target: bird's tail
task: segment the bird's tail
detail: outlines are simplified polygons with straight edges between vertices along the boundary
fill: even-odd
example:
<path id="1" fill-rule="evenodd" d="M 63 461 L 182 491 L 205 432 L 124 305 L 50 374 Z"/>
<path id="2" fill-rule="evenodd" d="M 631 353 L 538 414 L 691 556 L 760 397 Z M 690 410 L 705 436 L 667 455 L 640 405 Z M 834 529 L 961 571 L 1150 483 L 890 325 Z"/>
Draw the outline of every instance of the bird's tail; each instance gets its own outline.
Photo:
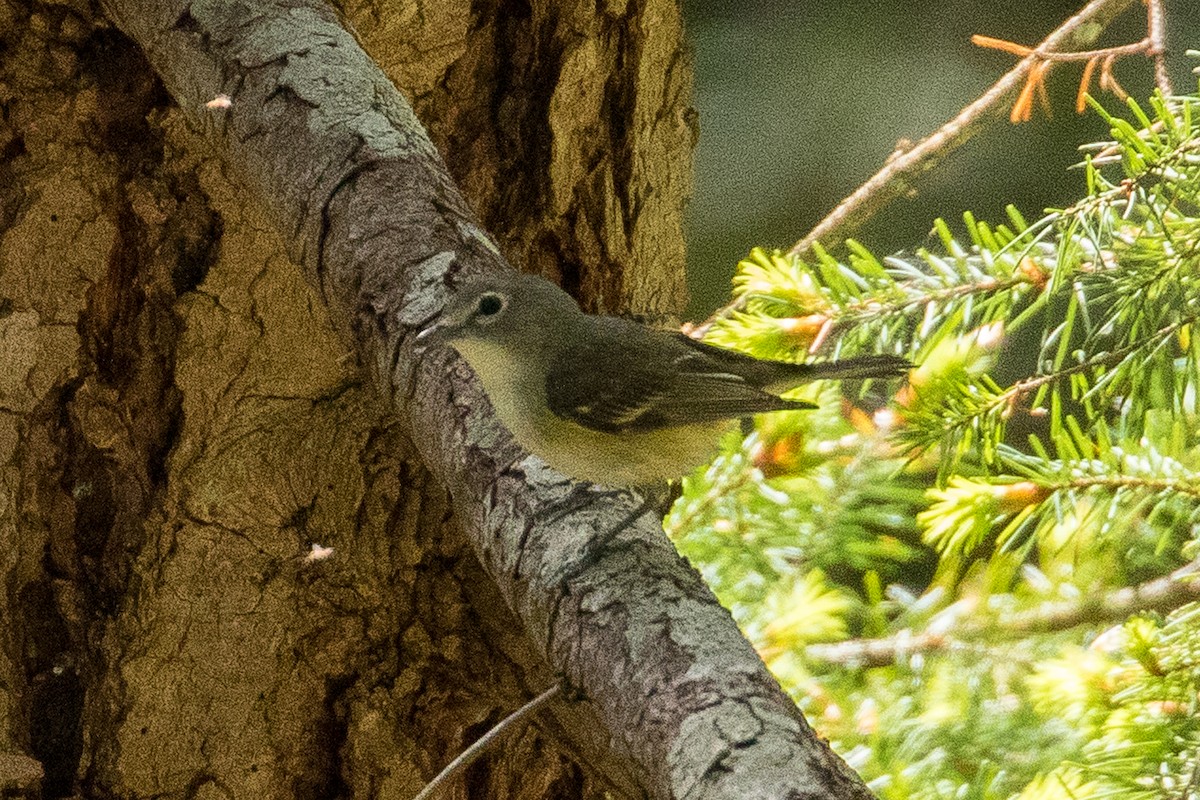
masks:
<path id="1" fill-rule="evenodd" d="M 817 380 L 858 380 L 870 378 L 885 378 L 901 376 L 915 366 L 906 359 L 898 356 L 884 354 L 858 356 L 840 360 L 817 363 L 792 365 L 790 377 L 775 381 L 766 388 L 770 391 L 783 391 L 801 384 Z"/>

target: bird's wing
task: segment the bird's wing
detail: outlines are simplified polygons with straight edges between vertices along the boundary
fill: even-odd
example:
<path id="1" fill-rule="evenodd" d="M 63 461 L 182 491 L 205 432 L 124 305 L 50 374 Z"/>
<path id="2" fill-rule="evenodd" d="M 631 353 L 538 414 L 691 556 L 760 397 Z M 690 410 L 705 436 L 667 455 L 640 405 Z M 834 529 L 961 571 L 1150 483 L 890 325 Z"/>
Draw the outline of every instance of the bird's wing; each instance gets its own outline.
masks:
<path id="1" fill-rule="evenodd" d="M 612 433 L 652 431 L 659 428 L 737 418 L 756 413 L 814 407 L 802 401 L 785 400 L 755 387 L 734 370 L 732 362 L 715 358 L 680 341 L 681 335 L 642 329 L 622 320 L 607 320 L 590 341 L 566 348 L 550 366 L 546 379 L 547 401 L 553 414 L 595 430 Z"/>

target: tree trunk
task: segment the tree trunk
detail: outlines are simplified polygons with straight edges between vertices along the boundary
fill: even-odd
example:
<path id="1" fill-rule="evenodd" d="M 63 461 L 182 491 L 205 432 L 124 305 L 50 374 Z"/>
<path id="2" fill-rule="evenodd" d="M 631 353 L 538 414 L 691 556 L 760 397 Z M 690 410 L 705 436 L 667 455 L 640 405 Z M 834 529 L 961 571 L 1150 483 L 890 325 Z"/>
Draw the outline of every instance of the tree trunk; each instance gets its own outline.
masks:
<path id="1" fill-rule="evenodd" d="M 610 0 L 594 3 L 535 0 L 523 3 L 458 0 L 405 4 L 406 11 L 350 1 L 340 4 L 366 49 L 409 99 L 484 228 L 496 237 L 507 260 L 526 271 L 539 273 L 567 287 L 592 311 L 632 310 L 642 314 L 677 314 L 686 304 L 682 215 L 691 187 L 690 153 L 696 134 L 695 113 L 690 104 L 691 68 L 684 46 L 678 0 Z"/>
<path id="2" fill-rule="evenodd" d="M 587 532 L 545 530 L 546 506 L 570 488 L 517 456 L 461 373 L 451 383 L 415 368 L 404 342 L 409 326 L 434 312 L 447 266 L 496 260 L 402 103 L 361 67 L 322 58 L 352 51 L 329 18 L 302 5 L 112 3 L 111 15 L 136 43 L 82 6 L 5 1 L 0 15 L 0 503 L 0 790 L 13 797 L 409 797 L 467 744 L 563 674 L 597 702 L 562 702 L 469 771 L 456 796 L 490 798 L 685 795 L 679 785 L 714 786 L 765 741 L 783 766 L 795 756 L 772 731 L 806 742 L 810 733 L 725 620 L 719 631 L 703 624 L 710 665 L 726 658 L 736 698 L 711 667 L 697 671 L 693 642 L 680 633 L 673 680 L 619 629 L 588 619 L 600 584 L 553 579 Z M 674 308 L 682 294 L 679 216 L 688 184 L 682 161 L 691 139 L 675 3 L 609 1 L 601 11 L 449 0 L 399 8 L 346 6 L 376 58 L 411 92 L 464 188 L 511 258 L 562 280 L 595 308 Z M 642 579 L 648 604 L 615 603 L 633 617 L 664 604 L 654 579 L 671 588 L 668 633 L 702 621 L 712 600 L 644 529 L 639 560 L 608 567 Z M 685 700 L 710 716 L 687 734 L 669 712 Z M 470 539 L 451 520 L 451 503 L 422 463 L 430 462 L 450 486 Z M 604 653 L 579 652 L 600 629 L 617 635 Z M 607 669 L 616 683 L 643 680 L 623 695 L 596 677 Z M 747 710 L 742 718 L 714 715 L 726 700 Z M 358 138 L 320 138 L 351 122 Z M 841 775 L 835 761 L 808 764 Z"/>

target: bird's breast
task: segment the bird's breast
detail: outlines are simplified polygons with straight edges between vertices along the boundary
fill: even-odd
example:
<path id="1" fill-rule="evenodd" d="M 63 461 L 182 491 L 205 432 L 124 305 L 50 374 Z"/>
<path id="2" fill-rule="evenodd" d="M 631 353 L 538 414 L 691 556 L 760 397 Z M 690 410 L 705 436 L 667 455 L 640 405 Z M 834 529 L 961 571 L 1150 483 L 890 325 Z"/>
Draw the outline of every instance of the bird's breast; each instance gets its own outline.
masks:
<path id="1" fill-rule="evenodd" d="M 556 470 L 570 477 L 614 488 L 657 484 L 681 477 L 711 459 L 724 432 L 737 425 L 736 419 L 676 426 L 650 431 L 622 433 L 600 432 L 555 415 L 546 402 L 545 369 L 521 359 L 511 358 L 496 342 L 477 341 L 455 345 L 479 378 L 499 419 L 525 449 L 540 457 Z"/>

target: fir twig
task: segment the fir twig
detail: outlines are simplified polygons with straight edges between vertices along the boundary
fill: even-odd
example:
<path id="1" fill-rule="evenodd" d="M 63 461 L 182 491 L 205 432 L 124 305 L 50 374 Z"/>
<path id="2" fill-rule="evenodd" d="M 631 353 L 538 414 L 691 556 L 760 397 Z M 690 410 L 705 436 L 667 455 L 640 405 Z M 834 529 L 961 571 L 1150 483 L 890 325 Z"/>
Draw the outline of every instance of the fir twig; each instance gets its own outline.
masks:
<path id="1" fill-rule="evenodd" d="M 1049 66 L 1043 54 L 1073 50 L 1094 41 L 1109 24 L 1132 4 L 1132 0 L 1093 0 L 1056 29 L 1027 56 L 982 95 L 936 132 L 906 150 L 897 150 L 879 171 L 846 198 L 791 249 L 791 255 L 808 255 L 819 241 L 839 242 L 849 238 L 879 209 L 907 193 L 914 178 L 930 170 L 940 161 L 1001 115 L 1005 106 L 1027 83 L 1031 72 Z M 746 296 L 738 296 L 695 328 L 694 335 L 701 339 L 715 322 L 728 318 L 744 307 Z"/>
<path id="2" fill-rule="evenodd" d="M 1069 51 L 1095 40 L 1107 25 L 1133 4 L 1128 0 L 1093 0 L 1051 33 L 1026 57 L 982 95 L 936 132 L 888 161 L 883 168 L 847 198 L 793 247 L 791 253 L 806 254 L 817 241 L 839 241 L 851 237 L 864 221 L 880 207 L 902 196 L 911 189 L 911 179 L 925 172 L 977 133 L 988 123 L 998 118 L 1007 102 L 1024 85 L 1032 71 L 1045 61 L 1045 54 Z"/>
<path id="3" fill-rule="evenodd" d="M 1073 600 L 1042 603 L 1036 607 L 1000 616 L 992 625 L 968 624 L 950 633 L 903 631 L 888 637 L 808 645 L 804 650 L 806 657 L 814 661 L 866 669 L 893 665 L 913 656 L 953 650 L 974 650 L 966 640 L 1000 633 L 1012 637 L 1066 630 L 1083 625 L 1108 625 L 1120 622 L 1139 612 L 1170 612 L 1200 598 L 1200 564 L 1192 563 L 1166 576 L 1151 580 L 1137 586 L 1120 588 L 1097 596 L 1082 596 Z"/>
<path id="4" fill-rule="evenodd" d="M 1083 596 L 1069 601 L 1046 602 L 1032 608 L 1000 616 L 997 626 L 1009 634 L 1024 634 L 1065 630 L 1082 625 L 1104 625 L 1120 622 L 1139 612 L 1170 612 L 1200 598 L 1200 565 L 1193 563 L 1181 568 L 1164 577 L 1151 580 L 1136 586 L 1120 588 L 1094 597 Z"/>
<path id="5" fill-rule="evenodd" d="M 882 259 L 850 240 L 844 262 L 814 244 L 811 258 L 756 249 L 737 267 L 735 310 L 708 337 L 768 359 L 894 351 L 920 362 L 888 408 L 872 412 L 836 398 L 836 387 L 822 387 L 818 411 L 758 421 L 759 442 L 723 444 L 724 466 L 693 475 L 675 512 L 689 524 L 675 534 L 775 671 L 820 716 L 825 734 L 843 744 L 891 796 L 912 798 L 929 786 L 964 797 L 1033 800 L 1194 800 L 1200 727 L 1200 263 L 1200 97 L 1154 94 L 1146 104 L 1127 100 L 1122 118 L 1087 99 L 1111 130 L 1111 141 L 1085 147 L 1083 199 L 1029 224 L 1013 209 L 995 226 L 965 214 L 964 237 L 939 220 L 933 228 L 941 244 Z M 1113 90 L 1113 51 L 1085 51 L 1061 60 L 1085 61 L 1085 73 Z M 905 462 L 894 447 L 943 445 L 938 482 L 931 487 L 935 452 Z M 816 662 L 880 668 L 867 676 L 814 668 Z M 1028 103 L 1038 100 L 1038 85 L 1026 83 Z M 869 432 L 892 431 L 887 446 Z M 1161 6 L 1149 1 L 1150 28 Z"/>
<path id="6" fill-rule="evenodd" d="M 996 391 L 990 386 L 964 386 L 960 400 L 969 401 L 943 407 L 940 414 L 913 415 L 909 420 L 911 427 L 900 431 L 901 438 L 906 439 L 913 449 L 921 449 L 940 442 L 945 445 L 946 455 L 953 455 L 963 441 L 969 443 L 980 440 L 986 443 L 982 453 L 989 462 L 1003 432 L 1002 423 L 1021 401 L 1043 387 L 1106 367 L 1115 367 L 1140 354 L 1153 352 L 1178 332 L 1200 321 L 1200 314 L 1195 314 L 1160 328 L 1152 334 L 1118 349 L 1051 372 L 1019 380 L 1003 390 Z M 1112 381 L 1107 386 L 1111 393 Z M 970 438 L 965 438 L 970 433 L 976 434 Z"/>

